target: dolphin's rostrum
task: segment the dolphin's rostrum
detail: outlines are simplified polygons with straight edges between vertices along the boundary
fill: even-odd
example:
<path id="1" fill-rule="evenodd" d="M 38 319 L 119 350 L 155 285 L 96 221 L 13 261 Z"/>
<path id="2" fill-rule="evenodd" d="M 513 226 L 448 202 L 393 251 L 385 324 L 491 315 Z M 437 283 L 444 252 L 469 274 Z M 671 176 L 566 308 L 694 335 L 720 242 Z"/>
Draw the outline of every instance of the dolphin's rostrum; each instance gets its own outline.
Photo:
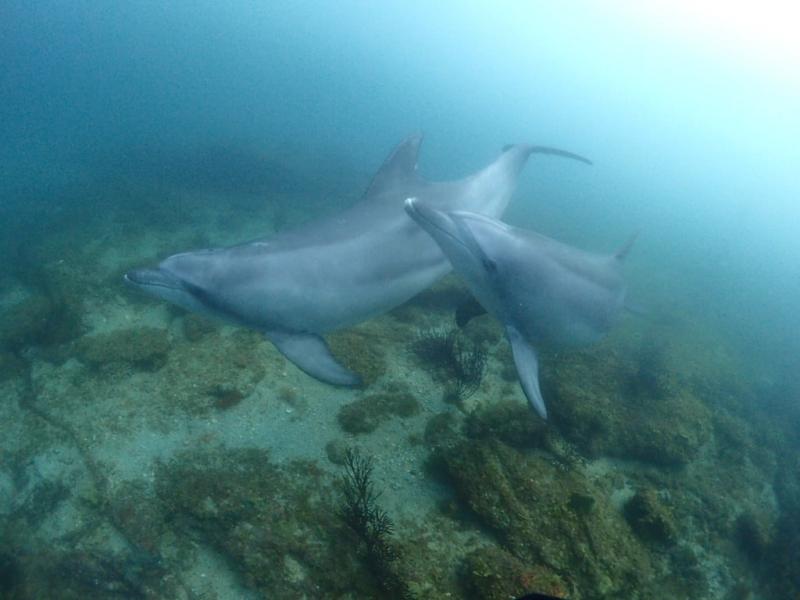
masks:
<path id="1" fill-rule="evenodd" d="M 417 174 L 417 158 L 422 135 L 412 135 L 401 143 L 390 155 L 374 177 L 363 199 L 343 212 L 279 234 L 272 238 L 230 247 L 187 252 L 168 257 L 155 268 L 132 270 L 124 276 L 128 283 L 189 310 L 206 313 L 263 332 L 290 361 L 315 378 L 337 385 L 358 385 L 360 378 L 336 362 L 320 334 L 351 325 L 392 309 L 431 285 L 450 270 L 450 265 L 435 242 L 404 213 L 403 200 L 414 195 L 429 205 L 443 211 L 461 209 L 499 217 L 507 206 L 521 170 L 531 153 L 559 154 L 587 162 L 582 157 L 547 148 L 518 145 L 508 147 L 495 161 L 471 176 L 452 182 L 427 182 Z"/>
<path id="2" fill-rule="evenodd" d="M 618 320 L 624 307 L 626 290 L 622 275 L 622 262 L 633 240 L 612 256 L 588 253 L 533 232 L 512 227 L 489 217 L 461 211 L 447 212 L 436 209 L 415 198 L 406 199 L 406 210 L 436 241 L 482 306 L 502 323 L 509 341 L 522 387 L 533 408 L 545 419 L 547 414 L 538 379 L 538 360 L 534 345 L 538 343 L 586 343 L 598 339 Z"/>

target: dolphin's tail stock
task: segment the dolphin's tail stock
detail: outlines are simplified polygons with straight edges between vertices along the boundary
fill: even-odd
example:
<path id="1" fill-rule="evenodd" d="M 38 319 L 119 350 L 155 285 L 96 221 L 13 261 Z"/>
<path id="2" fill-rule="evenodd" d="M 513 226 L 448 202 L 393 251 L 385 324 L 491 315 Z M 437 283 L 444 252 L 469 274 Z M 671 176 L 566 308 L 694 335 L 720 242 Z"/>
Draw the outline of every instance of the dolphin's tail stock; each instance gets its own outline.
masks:
<path id="1" fill-rule="evenodd" d="M 593 165 L 592 161 L 580 155 L 555 148 L 544 146 L 533 146 L 523 145 L 509 144 L 503 147 L 503 153 L 513 148 L 520 146 L 526 150 L 528 156 L 531 154 L 541 154 L 557 156 L 568 158 L 582 162 L 588 165 Z"/>

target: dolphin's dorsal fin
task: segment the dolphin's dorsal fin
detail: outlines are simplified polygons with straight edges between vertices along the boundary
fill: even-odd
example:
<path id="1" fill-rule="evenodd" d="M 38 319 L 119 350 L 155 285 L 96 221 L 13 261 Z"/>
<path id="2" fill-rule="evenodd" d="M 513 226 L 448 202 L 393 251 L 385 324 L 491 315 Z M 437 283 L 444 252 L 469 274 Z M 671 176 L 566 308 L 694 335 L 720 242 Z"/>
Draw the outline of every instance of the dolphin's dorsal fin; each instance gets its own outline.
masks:
<path id="1" fill-rule="evenodd" d="M 423 137 L 422 133 L 415 133 L 404 140 L 397 146 L 387 158 L 374 176 L 367 190 L 365 197 L 380 193 L 387 187 L 402 181 L 418 179 L 417 165 L 419 150 Z"/>
<path id="2" fill-rule="evenodd" d="M 268 339 L 272 342 L 285 357 L 306 373 L 321 381 L 335 385 L 346 386 L 356 386 L 361 384 L 361 378 L 338 363 L 331 353 L 323 338 L 316 334 L 311 333 L 272 331 L 266 334 Z"/>
<path id="3" fill-rule="evenodd" d="M 626 241 L 624 245 L 617 250 L 613 257 L 619 261 L 624 261 L 634 244 L 638 237 L 639 232 L 637 231 Z"/>
<path id="4" fill-rule="evenodd" d="M 510 344 L 517 372 L 522 388 L 532 407 L 543 419 L 547 419 L 547 410 L 541 393 L 538 376 L 538 359 L 534 349 L 514 326 L 506 325 L 506 334 Z"/>

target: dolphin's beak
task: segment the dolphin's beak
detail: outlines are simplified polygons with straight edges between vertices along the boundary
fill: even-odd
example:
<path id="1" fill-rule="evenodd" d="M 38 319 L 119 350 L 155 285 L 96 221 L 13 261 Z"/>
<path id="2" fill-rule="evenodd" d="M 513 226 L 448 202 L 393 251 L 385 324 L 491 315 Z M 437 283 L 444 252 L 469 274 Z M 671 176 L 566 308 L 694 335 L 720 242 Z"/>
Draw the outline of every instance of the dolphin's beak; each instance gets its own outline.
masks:
<path id="1" fill-rule="evenodd" d="M 171 275 L 160 269 L 141 268 L 128 271 L 123 277 L 125 282 L 135 287 L 142 288 L 147 288 L 160 287 L 172 289 L 177 289 L 182 287 L 181 282 Z"/>
<path id="2" fill-rule="evenodd" d="M 407 198 L 404 205 L 406 211 L 409 216 L 437 241 L 444 235 L 453 238 L 458 241 L 458 229 L 452 219 L 445 213 L 429 207 L 415 198 Z"/>

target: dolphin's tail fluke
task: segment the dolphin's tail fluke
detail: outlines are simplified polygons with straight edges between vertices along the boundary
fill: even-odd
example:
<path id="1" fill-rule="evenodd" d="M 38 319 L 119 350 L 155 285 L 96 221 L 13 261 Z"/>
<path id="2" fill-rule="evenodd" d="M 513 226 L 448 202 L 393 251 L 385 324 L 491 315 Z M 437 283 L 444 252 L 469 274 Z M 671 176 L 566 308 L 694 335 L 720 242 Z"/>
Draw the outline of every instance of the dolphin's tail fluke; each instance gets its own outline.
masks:
<path id="1" fill-rule="evenodd" d="M 592 161 L 580 155 L 573 153 L 550 147 L 542 146 L 525 146 L 529 154 L 542 154 L 559 156 L 576 160 L 589 165 L 593 165 Z M 513 144 L 510 144 L 503 147 L 503 152 L 507 151 L 517 146 Z"/>

